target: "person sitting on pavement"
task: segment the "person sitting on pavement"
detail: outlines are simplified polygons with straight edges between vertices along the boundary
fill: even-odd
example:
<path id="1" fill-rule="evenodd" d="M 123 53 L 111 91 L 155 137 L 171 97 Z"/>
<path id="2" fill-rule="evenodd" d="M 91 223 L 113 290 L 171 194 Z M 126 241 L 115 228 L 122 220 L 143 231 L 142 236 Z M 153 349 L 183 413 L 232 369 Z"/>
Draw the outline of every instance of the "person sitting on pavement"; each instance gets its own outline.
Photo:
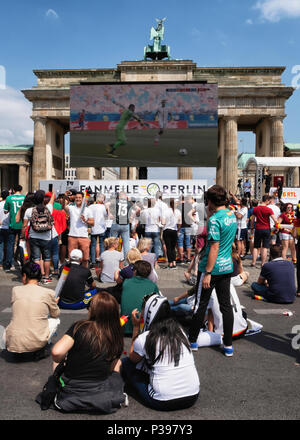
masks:
<path id="1" fill-rule="evenodd" d="M 155 410 L 166 411 L 177 410 L 191 407 L 197 401 L 200 390 L 200 383 L 194 360 L 187 337 L 180 325 L 173 318 L 167 298 L 156 294 L 145 296 L 143 303 L 141 313 L 136 309 L 132 311 L 133 333 L 129 357 L 122 359 L 121 374 L 128 385 L 132 386 L 142 400 L 143 404 Z M 141 322 L 145 322 L 140 335 Z"/>
<path id="2" fill-rule="evenodd" d="M 77 249 L 72 249 L 70 256 L 70 269 L 66 280 L 65 281 L 59 294 L 58 303 L 59 307 L 63 309 L 68 309 L 77 310 L 86 308 L 91 298 L 97 293 L 96 284 L 92 276 L 91 271 L 82 265 L 83 254 L 81 250 Z M 86 284 L 89 288 L 86 292 Z"/>
<path id="3" fill-rule="evenodd" d="M 96 273 L 99 281 L 106 283 L 114 283 L 114 274 L 117 269 L 122 269 L 124 265 L 123 253 L 118 251 L 119 241 L 119 237 L 109 237 L 104 240 L 105 248 L 106 250 L 101 254 L 100 259 L 99 267 L 96 268 Z"/>
<path id="4" fill-rule="evenodd" d="M 134 267 L 134 263 L 142 259 L 140 253 L 137 248 L 132 248 L 127 252 L 126 259 L 130 264 L 122 269 L 116 269 L 114 277 L 116 284 L 112 286 L 107 287 L 98 289 L 99 292 L 104 291 L 108 292 L 116 299 L 119 304 L 121 304 L 122 286 L 124 280 L 132 278 L 134 276 L 133 271 Z"/>
<path id="5" fill-rule="evenodd" d="M 218 300 L 215 289 L 214 289 L 210 298 L 207 309 L 205 320 L 206 324 L 200 331 L 197 340 L 198 347 L 202 347 L 214 345 L 221 345 L 224 331 L 223 328 L 223 320 Z M 240 303 L 236 290 L 233 284 L 231 282 L 230 289 L 230 301 L 232 305 L 234 318 L 232 338 L 235 340 L 245 335 L 248 330 L 249 335 L 258 332 L 262 327 L 261 325 L 247 318 L 247 315 Z M 194 285 L 191 289 L 176 297 L 169 301 L 172 312 L 174 312 L 176 318 L 184 328 L 189 325 L 189 319 L 192 315 L 195 306 L 196 294 L 196 288 Z"/>
<path id="6" fill-rule="evenodd" d="M 257 282 L 252 283 L 251 288 L 254 293 L 254 298 L 257 295 L 272 303 L 293 303 L 296 296 L 296 290 L 294 268 L 293 263 L 282 258 L 282 247 L 278 245 L 273 245 L 270 249 L 270 253 L 271 261 L 267 263 L 263 266 Z"/>
<path id="7" fill-rule="evenodd" d="M 100 411 L 106 413 L 113 413 L 125 403 L 124 384 L 120 374 L 121 358 L 123 350 L 123 337 L 118 302 L 105 291 L 94 296 L 91 301 L 87 318 L 74 323 L 52 349 L 53 369 L 63 370 L 60 380 L 61 385 L 54 400 L 54 407 L 65 412 L 82 411 Z"/>
<path id="8" fill-rule="evenodd" d="M 9 354 L 13 354 L 14 360 L 38 360 L 50 354 L 48 350 L 51 339 L 56 331 L 60 321 L 58 317 L 60 313 L 59 307 L 57 305 L 54 291 L 39 285 L 42 277 L 40 266 L 36 263 L 32 262 L 28 262 L 23 265 L 22 270 L 22 281 L 23 285 L 13 287 L 11 303 L 12 305 L 12 317 L 10 323 L 4 331 L 2 330 L 2 337 L 0 341 L 1 348 L 6 349 Z"/>
<path id="9" fill-rule="evenodd" d="M 141 254 L 141 256 L 144 261 L 148 261 L 151 265 L 151 272 L 148 278 L 156 284 L 158 280 L 158 276 L 155 269 L 157 269 L 158 265 L 156 255 L 155 253 L 151 253 L 150 251 L 152 247 L 152 239 L 150 238 L 140 238 L 139 242 L 137 247 Z"/>
<path id="10" fill-rule="evenodd" d="M 149 262 L 141 260 L 136 262 L 133 270 L 134 276 L 130 279 L 125 279 L 122 286 L 121 305 L 121 315 L 125 315 L 130 316 L 133 309 L 137 309 L 141 311 L 143 301 L 143 297 L 146 295 L 154 292 L 159 293 L 157 285 L 150 280 L 148 278 L 151 272 L 151 266 Z M 132 334 L 133 326 L 130 319 L 124 326 L 124 334 Z"/>
<path id="11" fill-rule="evenodd" d="M 126 260 L 129 264 L 121 269 L 117 269 L 115 272 L 114 278 L 116 282 L 116 283 L 121 285 L 125 279 L 129 279 L 133 277 L 134 263 L 137 261 L 142 260 L 142 257 L 140 251 L 136 248 L 131 248 L 128 252 L 126 256 Z"/>

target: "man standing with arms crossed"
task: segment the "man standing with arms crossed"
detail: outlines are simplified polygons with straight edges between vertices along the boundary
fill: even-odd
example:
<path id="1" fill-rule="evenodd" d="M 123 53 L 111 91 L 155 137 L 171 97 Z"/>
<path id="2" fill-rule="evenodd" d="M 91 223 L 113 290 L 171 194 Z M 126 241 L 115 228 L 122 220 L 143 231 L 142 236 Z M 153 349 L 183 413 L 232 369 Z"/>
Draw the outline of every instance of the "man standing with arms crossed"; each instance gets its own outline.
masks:
<path id="1" fill-rule="evenodd" d="M 225 356 L 233 356 L 232 338 L 233 324 L 233 313 L 230 298 L 230 277 L 233 270 L 233 265 L 231 256 L 232 246 L 235 236 L 237 227 L 236 222 L 236 218 L 233 212 L 226 208 L 227 197 L 226 190 L 222 187 L 218 185 L 214 185 L 207 191 L 208 213 L 209 218 L 208 223 L 208 244 L 205 255 L 199 265 L 198 281 L 196 302 L 189 333 L 189 339 L 192 351 L 197 351 L 198 347 L 197 340 L 199 332 L 203 325 L 206 311 L 212 291 L 215 287 L 220 306 L 220 310 L 223 316 L 224 334 L 224 352 Z"/>
<path id="2" fill-rule="evenodd" d="M 84 200 L 84 194 L 78 190 L 75 197 L 75 205 L 64 205 L 63 207 L 66 213 L 66 214 L 70 216 L 70 229 L 68 239 L 68 250 L 70 255 L 73 249 L 79 249 L 82 251 L 83 255 L 82 265 L 87 268 L 89 264 L 90 242 L 88 235 L 88 228 L 94 226 L 94 218 L 92 213 L 88 207 L 83 206 Z"/>

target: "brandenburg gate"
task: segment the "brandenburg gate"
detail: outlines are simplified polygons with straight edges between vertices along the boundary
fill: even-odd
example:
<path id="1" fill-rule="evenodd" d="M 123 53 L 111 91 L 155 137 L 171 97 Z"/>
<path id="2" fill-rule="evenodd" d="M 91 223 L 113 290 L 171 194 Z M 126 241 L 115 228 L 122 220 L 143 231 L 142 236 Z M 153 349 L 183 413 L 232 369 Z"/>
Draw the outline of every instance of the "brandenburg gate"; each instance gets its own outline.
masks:
<path id="1" fill-rule="evenodd" d="M 285 67 L 199 67 L 191 60 L 168 60 L 123 61 L 115 68 L 107 69 L 34 70 L 37 80 L 37 85 L 27 90 L 22 91 L 27 99 L 32 102 L 32 118 L 34 122 L 34 142 L 32 164 L 32 189 L 38 189 L 40 179 L 64 179 L 64 136 L 69 130 L 70 108 L 70 86 L 86 82 L 159 81 L 182 81 L 197 80 L 218 83 L 218 150 L 216 160 L 217 173 L 216 178 L 217 183 L 225 186 L 228 190 L 235 191 L 237 183 L 238 131 L 253 131 L 256 136 L 256 156 L 284 156 L 283 122 L 286 115 L 285 110 L 285 103 L 295 90 L 282 84 L 282 77 Z M 178 168 L 178 178 L 192 179 L 192 168 Z M 135 178 L 135 168 L 121 168 L 120 178 Z M 78 178 L 87 178 L 85 168 L 78 169 Z"/>

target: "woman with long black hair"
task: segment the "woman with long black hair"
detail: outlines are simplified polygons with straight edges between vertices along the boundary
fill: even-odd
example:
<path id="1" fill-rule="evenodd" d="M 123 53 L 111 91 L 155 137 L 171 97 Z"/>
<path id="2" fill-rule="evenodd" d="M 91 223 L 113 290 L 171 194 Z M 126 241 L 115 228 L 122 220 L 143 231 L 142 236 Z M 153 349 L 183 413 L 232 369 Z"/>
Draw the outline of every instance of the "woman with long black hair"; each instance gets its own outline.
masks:
<path id="1" fill-rule="evenodd" d="M 168 299 L 157 294 L 153 294 L 145 297 L 141 313 L 139 318 L 137 308 L 132 313 L 132 320 L 134 328 L 129 358 L 123 359 L 121 372 L 125 381 L 133 387 L 145 405 L 157 410 L 171 411 L 191 407 L 197 400 L 200 388 L 200 383 L 193 357 L 188 340 L 182 328 L 172 317 Z M 142 333 L 138 333 L 143 324 Z"/>
<path id="2" fill-rule="evenodd" d="M 60 379 L 62 386 L 58 392 L 54 402 L 56 408 L 68 412 L 81 410 L 85 411 L 94 410 L 109 413 L 115 412 L 125 400 L 125 396 L 123 392 L 123 382 L 119 372 L 121 363 L 120 359 L 123 349 L 123 335 L 120 321 L 119 306 L 114 297 L 105 291 L 95 295 L 90 302 L 88 319 L 78 321 L 73 324 L 66 333 L 54 346 L 52 350 L 53 368 L 55 369 L 59 363 L 65 363 L 64 371 Z"/>

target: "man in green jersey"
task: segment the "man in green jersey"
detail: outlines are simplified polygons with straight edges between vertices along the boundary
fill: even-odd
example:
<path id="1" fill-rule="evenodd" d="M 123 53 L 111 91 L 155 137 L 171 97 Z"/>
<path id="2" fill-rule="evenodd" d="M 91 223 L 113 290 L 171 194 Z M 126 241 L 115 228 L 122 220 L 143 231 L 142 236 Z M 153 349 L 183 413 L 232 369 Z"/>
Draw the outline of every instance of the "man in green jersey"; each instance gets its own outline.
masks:
<path id="1" fill-rule="evenodd" d="M 233 313 L 230 298 L 230 280 L 233 269 L 233 265 L 231 256 L 233 240 L 234 242 L 237 227 L 236 218 L 233 212 L 226 208 L 227 197 L 226 190 L 222 187 L 218 185 L 214 185 L 207 191 L 208 211 L 210 215 L 208 222 L 208 243 L 205 255 L 199 265 L 197 295 L 194 312 L 190 326 L 189 337 L 192 350 L 196 351 L 198 347 L 196 342 L 200 329 L 203 327 L 205 314 L 212 291 L 215 288 L 223 318 L 224 335 L 223 339 L 224 345 L 224 354 L 227 356 L 233 356 L 232 340 L 233 322 Z"/>
<path id="2" fill-rule="evenodd" d="M 19 249 L 19 243 L 20 235 L 22 227 L 22 221 L 16 223 L 15 218 L 17 213 L 19 209 L 22 205 L 25 197 L 22 193 L 22 186 L 16 185 L 13 189 L 13 194 L 7 197 L 4 206 L 4 212 L 9 213 L 9 230 L 7 246 L 6 260 L 2 267 L 7 271 L 11 270 L 14 266 L 14 250 L 16 239 L 17 237 L 17 244 L 16 253 L 15 257 L 17 257 Z"/>
<path id="3" fill-rule="evenodd" d="M 130 120 L 132 118 L 136 120 L 143 126 L 144 124 L 140 118 L 133 112 L 135 112 L 135 108 L 134 104 L 130 104 L 127 110 L 125 107 L 120 104 L 118 104 L 121 107 L 124 108 L 123 112 L 122 112 L 120 120 L 116 127 L 115 131 L 117 140 L 114 144 L 110 144 L 110 148 L 108 154 L 109 156 L 114 157 L 119 157 L 115 154 L 115 150 L 122 145 L 125 145 L 127 141 L 125 133 L 125 127 Z M 117 103 L 113 101 L 116 105 Z"/>

